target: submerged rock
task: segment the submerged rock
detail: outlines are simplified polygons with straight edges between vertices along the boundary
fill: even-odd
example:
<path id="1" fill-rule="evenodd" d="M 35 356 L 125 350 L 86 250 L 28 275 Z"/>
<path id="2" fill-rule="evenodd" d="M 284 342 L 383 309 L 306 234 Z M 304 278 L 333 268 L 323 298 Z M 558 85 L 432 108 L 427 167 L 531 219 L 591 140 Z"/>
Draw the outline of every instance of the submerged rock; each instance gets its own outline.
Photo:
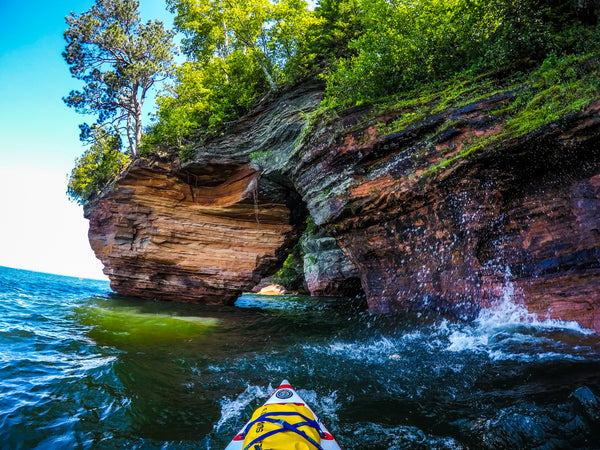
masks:
<path id="1" fill-rule="evenodd" d="M 581 387 L 572 393 L 570 397 L 575 410 L 582 412 L 583 416 L 593 423 L 600 425 L 600 401 L 588 387 Z M 600 427 L 596 428 L 600 434 Z"/>
<path id="2" fill-rule="evenodd" d="M 596 449 L 600 438 L 600 410 L 597 397 L 586 387 L 581 387 L 574 392 L 566 403 L 544 407 L 529 403 L 511 407 L 500 410 L 494 417 L 474 422 L 462 421 L 457 424 L 463 433 L 468 436 L 471 441 L 479 443 L 476 447 L 489 449 L 508 448 L 548 449 L 561 448 Z"/>

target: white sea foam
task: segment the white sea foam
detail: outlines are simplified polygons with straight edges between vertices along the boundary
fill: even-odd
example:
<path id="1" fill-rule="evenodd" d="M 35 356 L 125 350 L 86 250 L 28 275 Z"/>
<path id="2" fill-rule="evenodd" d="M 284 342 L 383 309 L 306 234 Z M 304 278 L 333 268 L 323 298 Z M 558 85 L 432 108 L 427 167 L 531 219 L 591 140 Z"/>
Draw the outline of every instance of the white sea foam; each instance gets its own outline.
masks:
<path id="1" fill-rule="evenodd" d="M 258 399 L 266 399 L 269 395 L 273 393 L 275 389 L 270 385 L 266 388 L 259 386 L 249 386 L 239 395 L 235 399 L 223 398 L 220 403 L 221 405 L 221 417 L 214 427 L 217 432 L 224 426 L 232 421 L 236 421 L 240 419 L 247 406 Z"/>
<path id="2" fill-rule="evenodd" d="M 527 361 L 566 356 L 563 354 L 553 352 L 550 347 L 556 343 L 539 334 L 555 331 L 564 331 L 586 335 L 593 334 L 593 331 L 585 329 L 579 324 L 575 322 L 552 319 L 540 320 L 536 314 L 531 313 L 519 302 L 515 290 L 510 269 L 505 268 L 505 281 L 502 300 L 495 306 L 482 310 L 477 318 L 472 324 L 458 328 L 448 334 L 449 345 L 446 350 L 456 352 L 467 351 L 486 352 L 492 360 L 513 359 Z M 527 352 L 527 346 L 541 346 L 545 351 Z M 509 348 L 521 348 L 521 351 L 508 351 Z"/>
<path id="3" fill-rule="evenodd" d="M 337 396 L 337 391 L 334 391 L 327 395 L 323 393 L 319 394 L 312 390 L 298 389 L 298 393 L 326 424 L 328 428 L 333 422 L 337 423 L 337 412 L 340 406 Z"/>
<path id="4" fill-rule="evenodd" d="M 302 346 L 306 354 L 327 356 L 337 361 L 363 362 L 377 368 L 393 365 L 397 375 L 406 371 L 423 360 L 431 363 L 432 367 L 460 373 L 464 368 L 464 357 L 469 354 L 486 356 L 492 361 L 512 360 L 524 362 L 565 359 L 574 360 L 584 359 L 589 352 L 584 343 L 583 347 L 573 347 L 574 340 L 583 343 L 581 339 L 594 334 L 577 323 L 552 319 L 542 319 L 530 312 L 521 304 L 510 279 L 511 275 L 507 268 L 507 273 L 503 298 L 493 307 L 481 310 L 477 318 L 469 323 L 444 320 L 436 325 L 424 325 L 416 329 L 411 327 L 399 335 L 395 329 L 390 336 L 384 333 L 356 341 L 337 340 L 324 345 L 306 344 Z M 445 362 L 441 363 L 435 357 L 448 351 Z"/>
<path id="5" fill-rule="evenodd" d="M 352 359 L 370 359 L 378 355 L 382 355 L 387 357 L 388 354 L 397 350 L 398 343 L 391 339 L 385 337 L 381 337 L 368 343 L 344 342 L 334 342 L 330 344 L 328 349 L 330 354 L 341 356 Z"/>
<path id="6" fill-rule="evenodd" d="M 588 335 L 594 333 L 575 322 L 563 321 L 552 319 L 540 320 L 536 314 L 531 313 L 523 306 L 513 302 L 510 296 L 505 296 L 502 302 L 491 308 L 482 310 L 477 318 L 472 324 L 455 329 L 449 333 L 447 338 L 450 343 L 446 350 L 456 352 L 466 351 L 485 352 L 493 360 L 513 359 L 527 361 L 557 358 L 563 358 L 567 355 L 553 351 L 552 347 L 558 343 L 544 335 L 550 332 L 555 331 L 567 332 Z"/>
<path id="7" fill-rule="evenodd" d="M 440 437 L 425 433 L 424 431 L 414 426 L 388 426 L 372 423 L 356 423 L 348 433 L 353 435 L 351 442 L 361 442 L 364 447 L 374 443 L 378 448 L 384 443 L 388 449 L 392 450 L 407 448 L 429 448 L 455 450 L 459 450 L 464 448 L 460 443 L 449 437 Z M 346 443 L 341 439 L 342 446 Z"/>

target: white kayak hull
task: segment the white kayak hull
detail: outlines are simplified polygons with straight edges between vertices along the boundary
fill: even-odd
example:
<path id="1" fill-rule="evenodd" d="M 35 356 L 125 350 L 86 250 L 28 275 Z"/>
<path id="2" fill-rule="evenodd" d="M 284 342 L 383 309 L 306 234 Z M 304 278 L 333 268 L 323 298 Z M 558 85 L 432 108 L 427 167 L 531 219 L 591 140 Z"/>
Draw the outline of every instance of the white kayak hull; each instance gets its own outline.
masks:
<path id="1" fill-rule="evenodd" d="M 292 403 L 298 405 L 302 405 L 309 409 L 314 416 L 316 421 L 319 425 L 321 432 L 321 438 L 320 445 L 323 450 L 341 450 L 341 448 L 333 436 L 310 407 L 294 389 L 287 380 L 284 380 L 276 390 L 263 405 Z M 232 440 L 225 450 L 243 450 L 244 446 L 244 434 L 250 422 L 248 422 Z"/>

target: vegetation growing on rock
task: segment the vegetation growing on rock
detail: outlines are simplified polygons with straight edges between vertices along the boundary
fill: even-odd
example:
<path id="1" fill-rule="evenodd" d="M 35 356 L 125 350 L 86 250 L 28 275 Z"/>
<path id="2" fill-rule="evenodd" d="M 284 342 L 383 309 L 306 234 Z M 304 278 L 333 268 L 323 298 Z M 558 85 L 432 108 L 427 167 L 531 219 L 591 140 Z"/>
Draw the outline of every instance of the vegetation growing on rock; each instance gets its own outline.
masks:
<path id="1" fill-rule="evenodd" d="M 240 2 L 169 0 L 168 7 L 176 14 L 175 27 L 184 35 L 183 48 L 188 60 L 175 69 L 173 78 L 157 101 L 156 119 L 143 138 L 141 148 L 148 153 L 159 147 L 174 147 L 185 151 L 186 159 L 194 159 L 189 144 L 204 134 L 217 132 L 250 110 L 259 99 L 278 90 L 281 84 L 317 78 L 325 84 L 325 96 L 322 111 L 351 107 L 358 104 L 372 104 L 374 112 L 402 108 L 406 111 L 398 121 L 383 125 L 382 133 L 401 129 L 429 114 L 434 114 L 496 92 L 515 91 L 512 101 L 495 113 L 507 119 L 506 133 L 518 136 L 579 110 L 598 96 L 597 70 L 600 45 L 597 2 L 590 0 L 498 0 L 491 2 L 479 0 L 422 0 L 409 2 L 402 0 L 321 0 L 313 10 L 305 0 L 244 0 Z M 489 143 L 474 139 L 457 158 Z"/>
<path id="2" fill-rule="evenodd" d="M 67 193 L 71 200 L 84 204 L 100 192 L 102 188 L 114 180 L 115 176 L 129 164 L 130 156 L 121 152 L 121 141 L 118 135 L 109 133 L 101 128 L 94 128 L 94 140 L 91 145 L 78 160 L 70 175 Z"/>
<path id="3" fill-rule="evenodd" d="M 139 17 L 139 2 L 135 0 L 96 0 L 90 10 L 79 15 L 72 14 L 66 17 L 68 28 L 64 33 L 66 45 L 63 55 L 73 77 L 84 82 L 83 90 L 72 90 L 63 100 L 70 107 L 83 114 L 97 115 L 95 125 L 81 124 L 80 139 L 91 146 L 77 162 L 68 183 L 68 194 L 72 199 L 84 203 L 96 192 L 100 191 L 105 184 L 116 176 L 126 158 L 113 154 L 121 149 L 121 134 L 129 145 L 123 150 L 135 157 L 138 153 L 142 138 L 142 108 L 150 90 L 156 83 L 165 80 L 173 63 L 174 45 L 172 41 L 173 33 L 165 30 L 162 23 L 158 21 L 142 23 Z"/>

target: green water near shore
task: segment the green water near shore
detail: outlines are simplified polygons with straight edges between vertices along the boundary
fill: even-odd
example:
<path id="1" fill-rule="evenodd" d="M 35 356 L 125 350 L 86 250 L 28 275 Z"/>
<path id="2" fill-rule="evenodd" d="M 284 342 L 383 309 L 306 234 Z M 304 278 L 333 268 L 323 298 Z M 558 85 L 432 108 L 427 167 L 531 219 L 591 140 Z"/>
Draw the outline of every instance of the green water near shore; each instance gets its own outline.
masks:
<path id="1" fill-rule="evenodd" d="M 221 449 L 283 378 L 287 378 L 308 401 L 346 449 L 445 448 L 574 448 L 594 448 L 598 441 L 599 419 L 585 402 L 585 393 L 600 394 L 600 337 L 572 323 L 538 320 L 509 302 L 484 313 L 473 323 L 456 323 L 433 317 L 369 315 L 360 300 L 244 295 L 233 307 L 214 307 L 119 298 L 109 293 L 107 283 L 0 269 L 0 440 L 3 448 L 108 448 Z"/>

